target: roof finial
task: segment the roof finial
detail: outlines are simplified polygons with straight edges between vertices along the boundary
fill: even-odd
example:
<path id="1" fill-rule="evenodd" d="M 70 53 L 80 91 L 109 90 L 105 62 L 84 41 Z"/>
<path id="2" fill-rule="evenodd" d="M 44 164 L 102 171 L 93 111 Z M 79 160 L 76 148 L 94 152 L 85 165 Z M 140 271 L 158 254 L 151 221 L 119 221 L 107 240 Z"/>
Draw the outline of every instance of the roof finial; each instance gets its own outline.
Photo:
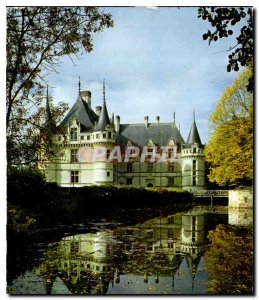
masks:
<path id="1" fill-rule="evenodd" d="M 195 122 L 195 109 L 193 107 L 193 119 Z"/>
<path id="2" fill-rule="evenodd" d="M 45 124 L 50 124 L 48 123 L 52 122 L 52 117 L 50 108 L 49 99 L 48 86 L 47 84 L 46 99 L 46 120 Z"/>
<path id="3" fill-rule="evenodd" d="M 103 97 L 104 105 L 106 103 L 105 90 L 105 79 L 103 79 Z"/>
<path id="4" fill-rule="evenodd" d="M 174 111 L 173 116 L 174 124 L 175 122 L 175 108 Z"/>
<path id="5" fill-rule="evenodd" d="M 78 87 L 79 89 L 79 95 L 81 91 L 81 86 L 80 75 L 79 77 Z"/>

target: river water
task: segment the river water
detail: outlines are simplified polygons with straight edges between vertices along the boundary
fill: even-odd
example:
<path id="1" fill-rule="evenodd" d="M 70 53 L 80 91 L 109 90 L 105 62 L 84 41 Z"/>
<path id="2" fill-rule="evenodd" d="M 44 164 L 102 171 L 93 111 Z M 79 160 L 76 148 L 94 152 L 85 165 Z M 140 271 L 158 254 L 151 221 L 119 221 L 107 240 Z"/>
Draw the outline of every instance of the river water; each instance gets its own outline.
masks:
<path id="1" fill-rule="evenodd" d="M 251 294 L 253 282 L 252 233 L 251 234 L 252 211 L 229 211 L 227 207 L 216 207 L 196 207 L 188 211 L 183 211 L 153 218 L 141 223 L 128 226 L 112 223 L 104 219 L 81 224 L 76 232 L 72 234 L 64 231 L 56 240 L 51 239 L 47 242 L 36 242 L 24 250 L 14 276 L 8 281 L 7 290 L 9 294 L 43 295 L 48 294 L 71 295 L 75 294 L 80 295 L 92 294 L 147 295 L 157 294 L 161 295 L 176 294 L 184 295 L 195 294 Z M 207 237 L 209 232 L 214 233 L 213 239 Z M 9 257 L 9 263 L 13 259 Z M 239 264 L 234 263 L 238 260 Z"/>

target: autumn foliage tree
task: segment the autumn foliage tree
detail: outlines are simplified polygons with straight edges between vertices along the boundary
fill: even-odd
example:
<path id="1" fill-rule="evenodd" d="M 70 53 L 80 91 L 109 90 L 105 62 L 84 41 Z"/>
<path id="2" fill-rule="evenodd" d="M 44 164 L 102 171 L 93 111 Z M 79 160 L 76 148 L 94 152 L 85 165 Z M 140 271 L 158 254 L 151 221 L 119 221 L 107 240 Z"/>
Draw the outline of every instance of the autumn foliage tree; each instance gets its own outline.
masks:
<path id="1" fill-rule="evenodd" d="M 251 93 L 247 91 L 246 86 L 251 74 L 251 70 L 247 69 L 239 75 L 232 86 L 227 88 L 219 101 L 215 110 L 210 118 L 210 130 L 211 137 L 205 149 L 205 158 L 209 165 L 209 180 L 216 183 L 221 186 L 228 186 L 251 185 L 253 177 L 253 97 Z"/>
<path id="2" fill-rule="evenodd" d="M 93 45 L 92 35 L 112 26 L 113 22 L 111 15 L 100 8 L 92 7 L 70 7 L 39 6 L 35 7 L 7 7 L 7 39 L 6 56 L 7 60 L 6 79 L 6 117 L 7 139 L 8 144 L 7 149 L 9 158 L 14 158 L 21 163 L 26 163 L 30 162 L 31 149 L 38 146 L 31 143 L 44 124 L 41 113 L 45 105 L 47 77 L 51 72 L 57 72 L 60 63 L 60 59 L 64 56 L 68 56 L 73 60 L 77 55 L 93 51 Z M 67 107 L 64 103 L 60 103 L 56 107 L 52 104 L 53 117 L 57 120 L 62 116 Z M 26 151 L 30 154 L 25 157 Z M 10 163 L 15 163 L 11 159 Z"/>

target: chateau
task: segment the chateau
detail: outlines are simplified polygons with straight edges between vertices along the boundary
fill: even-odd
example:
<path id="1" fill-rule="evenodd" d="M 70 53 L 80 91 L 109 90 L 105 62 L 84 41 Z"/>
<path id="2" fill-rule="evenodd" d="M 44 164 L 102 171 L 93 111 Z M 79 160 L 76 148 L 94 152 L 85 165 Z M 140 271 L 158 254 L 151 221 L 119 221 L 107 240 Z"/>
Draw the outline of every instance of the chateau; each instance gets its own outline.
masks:
<path id="1" fill-rule="evenodd" d="M 81 91 L 79 82 L 79 94 L 76 101 L 59 126 L 64 134 L 56 134 L 55 140 L 57 144 L 64 145 L 58 155 L 53 159 L 44 163 L 44 170 L 47 181 L 54 182 L 63 187 L 79 187 L 91 185 L 103 185 L 107 184 L 126 185 L 132 185 L 144 187 L 173 187 L 185 190 L 197 190 L 204 189 L 205 177 L 204 146 L 201 141 L 194 116 L 186 143 L 175 123 L 175 115 L 172 123 L 162 123 L 157 115 L 155 123 L 150 123 L 148 115 L 144 117 L 144 122 L 137 124 L 122 124 L 119 116 L 109 117 L 106 101 L 105 84 L 103 84 L 103 106 L 97 106 L 94 112 L 91 106 L 91 91 Z M 102 148 L 106 150 L 104 159 L 87 159 L 90 153 L 96 153 Z M 52 122 L 47 96 L 47 119 L 46 124 Z M 139 154 L 133 149 L 139 148 Z M 111 156 L 118 159 L 107 159 Z"/>

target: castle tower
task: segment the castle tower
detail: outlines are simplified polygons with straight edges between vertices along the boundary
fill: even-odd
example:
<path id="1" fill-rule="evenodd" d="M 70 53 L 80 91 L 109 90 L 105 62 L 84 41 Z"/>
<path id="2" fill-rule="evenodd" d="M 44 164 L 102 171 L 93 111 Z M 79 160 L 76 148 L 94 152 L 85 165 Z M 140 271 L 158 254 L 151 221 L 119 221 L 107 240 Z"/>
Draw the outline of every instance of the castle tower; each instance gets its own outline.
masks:
<path id="1" fill-rule="evenodd" d="M 183 145 L 181 153 L 182 153 L 182 190 L 200 190 L 204 189 L 205 183 L 205 171 L 204 150 L 204 146 L 201 141 L 196 124 L 195 119 L 195 114 L 193 115 L 193 121 L 186 144 Z"/>
<path id="2" fill-rule="evenodd" d="M 94 161 L 94 167 L 93 180 L 94 184 L 111 184 L 113 181 L 113 163 L 107 161 L 108 158 L 115 144 L 115 132 L 114 125 L 110 121 L 106 104 L 105 85 L 105 81 L 103 81 L 103 106 L 97 123 L 94 128 L 94 133 L 93 131 L 92 138 L 94 151 L 97 155 L 97 160 Z M 102 151 L 104 155 L 99 155 Z M 105 148 L 104 152 L 101 150 Z"/>
<path id="3" fill-rule="evenodd" d="M 56 180 L 56 170 L 55 172 L 56 165 L 54 161 L 49 161 L 47 150 L 50 150 L 49 147 L 52 146 L 52 142 L 54 139 L 56 131 L 57 133 L 57 128 L 51 112 L 49 100 L 48 86 L 47 85 L 46 96 L 45 117 L 45 121 L 40 130 L 41 142 L 41 147 L 39 148 L 38 155 L 38 167 L 45 172 L 45 175 L 48 182 L 55 182 Z M 45 146 L 48 145 L 48 147 Z"/>

